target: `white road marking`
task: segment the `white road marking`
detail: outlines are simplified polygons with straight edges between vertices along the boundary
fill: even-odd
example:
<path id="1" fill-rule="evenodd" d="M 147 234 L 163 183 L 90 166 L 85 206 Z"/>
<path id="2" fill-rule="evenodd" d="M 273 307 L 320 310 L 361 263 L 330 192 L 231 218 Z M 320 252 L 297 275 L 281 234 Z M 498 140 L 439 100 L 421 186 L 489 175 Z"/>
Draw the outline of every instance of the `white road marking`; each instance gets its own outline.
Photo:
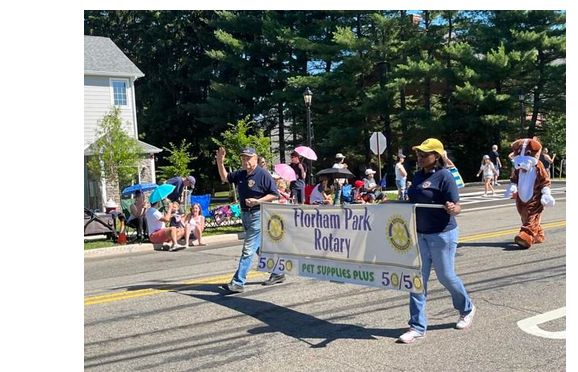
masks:
<path id="1" fill-rule="evenodd" d="M 549 331 L 545 331 L 538 327 L 540 324 L 566 316 L 565 307 L 563 307 L 558 309 L 524 319 L 517 322 L 518 327 L 527 333 L 536 336 L 545 338 L 556 339 L 565 339 L 565 330 L 556 332 Z"/>

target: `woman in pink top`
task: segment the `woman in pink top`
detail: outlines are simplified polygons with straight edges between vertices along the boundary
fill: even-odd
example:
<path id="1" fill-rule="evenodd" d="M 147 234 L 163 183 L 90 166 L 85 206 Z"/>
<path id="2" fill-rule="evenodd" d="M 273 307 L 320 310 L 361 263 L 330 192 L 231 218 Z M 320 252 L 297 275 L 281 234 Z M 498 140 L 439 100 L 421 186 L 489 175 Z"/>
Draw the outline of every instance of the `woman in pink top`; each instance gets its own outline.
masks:
<path id="1" fill-rule="evenodd" d="M 198 246 L 205 246 L 206 244 L 202 243 L 202 233 L 205 227 L 205 219 L 201 212 L 201 208 L 200 204 L 196 203 L 191 206 L 190 213 L 186 215 L 184 220 L 185 232 L 185 242 L 186 246 L 192 246 L 194 245 L 192 240 L 189 242 L 191 232 L 193 232 L 195 238 L 198 239 Z"/>

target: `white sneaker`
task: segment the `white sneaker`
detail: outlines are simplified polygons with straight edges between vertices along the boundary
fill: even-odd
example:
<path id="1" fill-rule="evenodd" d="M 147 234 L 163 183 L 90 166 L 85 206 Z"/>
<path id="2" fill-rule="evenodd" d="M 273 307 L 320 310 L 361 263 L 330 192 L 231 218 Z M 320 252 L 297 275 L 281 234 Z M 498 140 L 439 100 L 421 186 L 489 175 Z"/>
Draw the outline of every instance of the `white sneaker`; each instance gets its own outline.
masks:
<path id="1" fill-rule="evenodd" d="M 174 245 L 170 248 L 169 249 L 170 253 L 171 252 L 177 251 L 181 249 L 185 249 L 187 247 L 185 246 L 180 244 L 176 244 Z"/>
<path id="2" fill-rule="evenodd" d="M 409 343 L 413 343 L 416 339 L 425 337 L 425 333 L 421 333 L 416 330 L 412 328 L 411 327 L 408 331 L 401 335 L 398 339 L 399 342 L 407 344 Z"/>
<path id="3" fill-rule="evenodd" d="M 500 183 L 498 182 L 495 183 L 496 186 L 500 186 Z"/>
<path id="4" fill-rule="evenodd" d="M 456 324 L 456 328 L 461 330 L 470 327 L 473 321 L 474 315 L 475 317 L 476 307 L 472 305 L 472 309 L 469 314 L 465 315 L 460 315 L 458 322 Z"/>

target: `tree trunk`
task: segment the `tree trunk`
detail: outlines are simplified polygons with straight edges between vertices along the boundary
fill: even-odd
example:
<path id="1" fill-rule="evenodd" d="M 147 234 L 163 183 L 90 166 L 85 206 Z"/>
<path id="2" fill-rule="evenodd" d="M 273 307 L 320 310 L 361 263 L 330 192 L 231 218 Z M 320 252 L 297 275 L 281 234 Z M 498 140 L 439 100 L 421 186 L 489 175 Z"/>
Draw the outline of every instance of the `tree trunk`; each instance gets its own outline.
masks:
<path id="1" fill-rule="evenodd" d="M 540 97 L 542 92 L 544 88 L 545 81 L 544 74 L 544 70 L 546 62 L 543 50 L 538 50 L 538 68 L 539 74 L 537 83 L 534 91 L 533 98 L 533 102 L 532 117 L 528 127 L 528 137 L 531 138 L 536 135 L 536 123 L 538 119 L 538 114 L 540 113 L 541 107 L 540 103 L 541 103 Z"/>
<path id="2" fill-rule="evenodd" d="M 279 138 L 279 149 L 280 163 L 285 163 L 285 150 L 286 152 L 285 139 L 284 120 L 283 103 L 279 101 L 278 106 L 278 118 L 279 128 L 278 132 Z"/>

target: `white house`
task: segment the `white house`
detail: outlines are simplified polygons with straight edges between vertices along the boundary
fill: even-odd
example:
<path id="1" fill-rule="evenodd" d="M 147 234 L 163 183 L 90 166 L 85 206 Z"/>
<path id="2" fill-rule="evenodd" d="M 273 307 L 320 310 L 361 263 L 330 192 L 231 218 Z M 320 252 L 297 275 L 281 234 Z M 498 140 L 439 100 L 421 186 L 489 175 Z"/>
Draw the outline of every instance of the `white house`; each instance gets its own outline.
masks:
<path id="1" fill-rule="evenodd" d="M 138 130 L 136 112 L 134 82 L 144 75 L 138 68 L 114 43 L 111 39 L 106 37 L 84 36 L 84 154 L 85 158 L 84 175 L 85 182 L 84 199 L 85 207 L 104 210 L 104 202 L 111 198 L 118 203 L 120 198 L 118 186 L 110 185 L 103 179 L 96 180 L 90 179 L 86 164 L 89 156 L 93 154 L 91 144 L 95 142 L 98 123 L 114 106 L 120 107 L 122 121 L 126 126 L 126 132 L 138 140 Z M 161 152 L 163 150 L 139 140 L 143 155 L 138 171 L 138 182 L 156 182 L 155 173 L 154 154 Z"/>

